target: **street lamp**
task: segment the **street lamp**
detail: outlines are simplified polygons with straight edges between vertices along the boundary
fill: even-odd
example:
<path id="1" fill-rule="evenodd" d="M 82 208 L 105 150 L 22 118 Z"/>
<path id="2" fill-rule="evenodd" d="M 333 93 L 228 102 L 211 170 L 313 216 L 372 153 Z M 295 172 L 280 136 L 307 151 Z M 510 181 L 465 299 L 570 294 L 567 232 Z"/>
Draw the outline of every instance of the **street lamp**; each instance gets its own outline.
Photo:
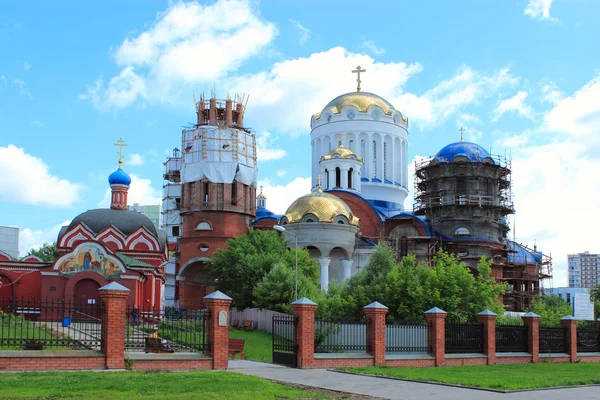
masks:
<path id="1" fill-rule="evenodd" d="M 298 297 L 298 244 L 297 235 L 293 233 L 286 230 L 286 228 L 280 225 L 276 225 L 272 228 L 281 233 L 286 233 L 293 236 L 295 239 L 295 250 L 296 254 L 295 267 L 296 276 L 295 283 L 295 298 L 297 301 Z"/>

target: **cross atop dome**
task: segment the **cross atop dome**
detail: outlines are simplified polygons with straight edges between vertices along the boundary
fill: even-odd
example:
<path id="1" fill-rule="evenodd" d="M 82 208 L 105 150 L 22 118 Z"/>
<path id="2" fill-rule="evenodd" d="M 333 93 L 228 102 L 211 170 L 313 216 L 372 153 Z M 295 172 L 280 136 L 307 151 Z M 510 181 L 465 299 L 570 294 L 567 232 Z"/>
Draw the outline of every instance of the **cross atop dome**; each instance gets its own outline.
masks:
<path id="1" fill-rule="evenodd" d="M 357 77 L 356 82 L 357 80 L 357 92 L 361 92 L 361 88 L 360 83 L 361 85 L 360 74 L 362 72 L 366 72 L 366 69 L 361 69 L 360 65 L 358 66 L 357 66 L 356 70 L 352 70 L 352 73 L 357 73 Z"/>
<path id="2" fill-rule="evenodd" d="M 119 155 L 119 159 L 118 161 L 119 165 L 119 169 L 122 169 L 122 165 L 124 157 L 122 151 L 123 147 L 127 147 L 128 145 L 129 144 L 125 144 L 124 140 L 121 138 L 113 145 L 115 146 L 119 146 L 119 151 L 116 153 Z"/>

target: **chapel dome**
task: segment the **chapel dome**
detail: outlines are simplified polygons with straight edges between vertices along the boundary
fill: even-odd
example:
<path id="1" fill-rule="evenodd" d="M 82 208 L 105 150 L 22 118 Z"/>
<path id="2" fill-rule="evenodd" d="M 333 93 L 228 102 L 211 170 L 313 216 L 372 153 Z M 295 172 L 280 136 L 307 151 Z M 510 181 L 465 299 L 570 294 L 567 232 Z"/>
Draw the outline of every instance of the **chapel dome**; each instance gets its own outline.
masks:
<path id="1" fill-rule="evenodd" d="M 79 223 L 84 223 L 95 235 L 112 225 L 125 235 L 129 235 L 134 232 L 142 226 L 146 228 L 151 234 L 158 238 L 159 236 L 156 228 L 150 219 L 144 215 L 134 211 L 128 210 L 106 209 L 89 210 L 79 215 L 71 222 L 66 231 L 69 231 Z"/>
<path id="2" fill-rule="evenodd" d="M 479 145 L 474 143 L 459 141 L 461 142 L 450 143 L 439 151 L 434 158 L 434 161 L 441 162 L 465 161 L 472 162 L 488 162 L 495 163 L 489 152 Z"/>
<path id="3" fill-rule="evenodd" d="M 314 115 L 318 120 L 324 111 L 330 110 L 335 114 L 341 113 L 343 109 L 348 106 L 353 106 L 357 108 L 359 112 L 367 112 L 371 106 L 377 106 L 381 108 L 386 115 L 391 115 L 396 109 L 386 100 L 380 96 L 372 93 L 359 91 L 360 92 L 352 92 L 341 95 L 329 102 L 320 113 Z"/>
<path id="4" fill-rule="evenodd" d="M 108 181 L 110 185 L 125 185 L 129 186 L 131 182 L 131 178 L 122 168 L 118 168 L 118 169 L 109 175 Z"/>
<path id="5" fill-rule="evenodd" d="M 350 225 L 359 226 L 359 219 L 353 215 L 352 211 L 345 202 L 335 195 L 323 192 L 320 188 L 318 191 L 305 195 L 295 200 L 288 208 L 284 216 L 287 221 L 283 223 L 291 224 L 295 223 L 302 222 L 304 217 L 310 214 L 314 216 L 317 220 L 312 222 L 327 222 L 331 223 L 336 222 L 336 219 L 341 216 L 345 218 Z"/>
<path id="6" fill-rule="evenodd" d="M 347 159 L 357 160 L 363 163 L 363 158 L 357 156 L 351 149 L 345 148 L 341 142 L 340 142 L 339 146 L 333 149 L 327 154 L 321 157 L 320 161 L 338 158 Z"/>

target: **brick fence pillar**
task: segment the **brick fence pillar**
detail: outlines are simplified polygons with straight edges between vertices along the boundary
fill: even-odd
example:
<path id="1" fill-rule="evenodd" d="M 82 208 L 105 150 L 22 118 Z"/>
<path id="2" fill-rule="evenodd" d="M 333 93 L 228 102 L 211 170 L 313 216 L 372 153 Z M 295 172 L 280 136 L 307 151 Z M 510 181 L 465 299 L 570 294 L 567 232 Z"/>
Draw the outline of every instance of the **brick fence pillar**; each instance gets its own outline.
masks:
<path id="1" fill-rule="evenodd" d="M 103 307 L 101 325 L 101 347 L 105 355 L 105 367 L 108 369 L 125 369 L 125 333 L 127 321 L 126 314 L 126 301 L 129 295 L 130 290 L 114 281 L 106 285 L 97 290 Z"/>
<path id="2" fill-rule="evenodd" d="M 425 316 L 427 321 L 428 327 L 429 344 L 431 347 L 433 356 L 435 357 L 435 366 L 443 366 L 445 363 L 445 321 L 447 313 L 437 307 L 435 307 L 425 312 Z"/>
<path id="3" fill-rule="evenodd" d="M 496 314 L 489 310 L 485 310 L 477 314 L 479 320 L 483 326 L 483 334 L 484 352 L 487 356 L 488 365 L 496 364 L 496 322 L 497 314 Z"/>
<path id="4" fill-rule="evenodd" d="M 207 339 L 209 347 L 209 352 L 213 359 L 213 369 L 227 369 L 229 357 L 229 343 L 228 326 L 229 316 L 228 314 L 232 300 L 230 297 L 219 291 L 216 291 L 203 298 L 205 304 L 209 315 L 208 320 L 207 333 Z"/>
<path id="5" fill-rule="evenodd" d="M 297 351 L 297 368 L 311 368 L 314 363 L 314 357 L 315 321 L 314 314 L 318 304 L 305 297 L 290 303 L 296 320 L 294 334 L 295 344 Z"/>
<path id="6" fill-rule="evenodd" d="M 566 341 L 567 351 L 570 357 L 570 362 L 577 362 L 577 320 L 573 316 L 569 315 L 564 317 L 560 321 L 561 327 L 566 328 Z"/>
<path id="7" fill-rule="evenodd" d="M 539 354 L 539 326 L 540 316 L 532 312 L 528 312 L 521 317 L 524 323 L 528 328 L 528 348 L 529 352 L 532 356 L 532 363 L 538 363 L 540 359 Z"/>
<path id="8" fill-rule="evenodd" d="M 374 302 L 362 308 L 367 318 L 367 324 L 366 328 L 367 338 L 367 351 L 374 356 L 374 365 L 385 365 L 386 321 L 386 315 L 389 308 L 378 302 Z"/>

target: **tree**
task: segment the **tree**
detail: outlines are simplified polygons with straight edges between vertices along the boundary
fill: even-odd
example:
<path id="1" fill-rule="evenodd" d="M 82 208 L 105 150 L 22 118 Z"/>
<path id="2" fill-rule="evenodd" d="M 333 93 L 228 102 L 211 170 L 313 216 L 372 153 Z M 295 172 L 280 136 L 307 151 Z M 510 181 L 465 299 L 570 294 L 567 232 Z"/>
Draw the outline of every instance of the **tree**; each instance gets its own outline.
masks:
<path id="1" fill-rule="evenodd" d="M 593 301 L 594 305 L 595 318 L 597 319 L 600 318 L 600 284 L 590 290 L 590 299 Z"/>
<path id="2" fill-rule="evenodd" d="M 256 306 L 254 299 L 254 290 L 272 270 L 277 263 L 282 263 L 294 272 L 293 277 L 295 285 L 295 248 L 288 250 L 286 238 L 274 231 L 263 231 L 250 229 L 248 234 L 228 240 L 226 248 L 217 250 L 213 258 L 210 262 L 212 276 L 215 280 L 217 288 L 233 298 L 233 305 L 239 309 Z M 316 282 L 318 278 L 318 266 L 306 250 L 298 249 L 298 276 Z M 261 296 L 261 307 L 273 309 L 281 303 L 271 303 L 265 300 L 271 298 L 267 291 L 270 286 L 265 282 L 259 292 Z M 271 275 L 271 279 L 287 279 L 286 271 L 279 269 Z M 285 302 L 289 304 L 290 298 L 285 297 Z M 283 301 L 282 296 L 279 301 Z"/>
<path id="3" fill-rule="evenodd" d="M 534 298 L 530 306 L 527 310 L 540 316 L 540 326 L 549 327 L 555 327 L 560 326 L 560 319 L 572 313 L 572 307 L 567 301 L 555 295 L 546 295 L 544 296 L 538 296 Z"/>
<path id="4" fill-rule="evenodd" d="M 408 322 L 419 323 L 424 321 L 424 311 L 433 307 L 439 307 L 446 311 L 450 320 L 464 322 L 475 320 L 477 313 L 487 308 L 498 313 L 503 312 L 503 307 L 498 298 L 504 291 L 504 286 L 497 283 L 491 276 L 491 262 L 483 258 L 478 265 L 479 272 L 476 277 L 470 272 L 469 268 L 454 255 L 441 251 L 435 256 L 433 268 L 423 264 L 418 264 L 414 255 L 405 256 L 398 264 L 394 260 L 394 252 L 387 244 L 380 244 L 371 257 L 364 270 L 350 278 L 346 283 L 338 287 L 330 285 L 327 295 L 319 312 L 335 318 L 345 316 L 362 317 L 362 307 L 374 301 L 378 301 L 389 307 L 388 318 Z"/>
<path id="5" fill-rule="evenodd" d="M 55 259 L 59 257 L 59 251 L 57 247 L 57 243 L 53 242 L 52 244 L 45 243 L 43 246 L 37 249 L 31 249 L 25 257 L 32 255 L 40 258 L 44 262 L 51 262 L 55 261 Z"/>

